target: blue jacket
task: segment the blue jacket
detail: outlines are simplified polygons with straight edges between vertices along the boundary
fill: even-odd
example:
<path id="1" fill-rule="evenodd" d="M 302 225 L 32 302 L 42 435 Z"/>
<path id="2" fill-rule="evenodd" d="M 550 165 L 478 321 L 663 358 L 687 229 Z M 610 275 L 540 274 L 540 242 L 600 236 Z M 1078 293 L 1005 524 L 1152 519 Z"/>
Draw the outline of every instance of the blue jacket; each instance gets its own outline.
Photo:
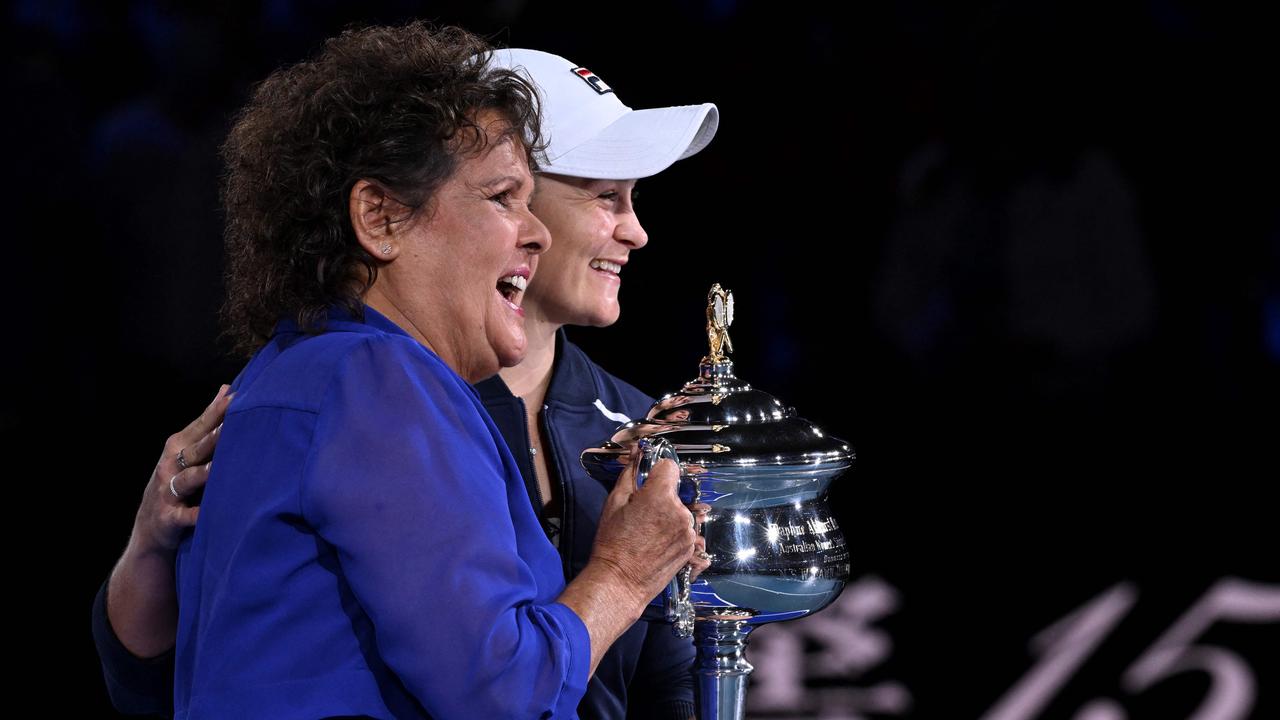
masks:
<path id="1" fill-rule="evenodd" d="M 556 600 L 566 587 L 558 556 L 542 531 L 513 458 L 473 388 L 431 352 L 377 312 L 366 308 L 363 323 L 334 310 L 324 333 L 308 335 L 286 320 L 237 378 L 194 536 L 181 544 L 176 563 L 179 609 L 174 700 L 176 718 L 263 718 L 309 720 L 330 716 L 367 715 L 379 718 L 573 718 L 586 687 L 591 655 L 587 628 L 573 611 Z"/>
<path id="2" fill-rule="evenodd" d="M 563 532 L 559 546 L 564 577 L 574 577 L 588 559 L 598 517 L 609 490 L 587 476 L 576 459 L 580 449 L 606 438 L 624 418 L 642 415 L 652 399 L 600 369 L 561 334 L 558 338 L 558 358 L 543 414 L 548 463 L 557 468 L 565 505 Z M 694 652 L 690 643 L 674 638 L 666 626 L 649 626 L 641 621 L 620 637 L 602 660 L 578 709 L 581 718 L 645 717 L 683 719 L 693 716 L 692 683 L 689 672 Z M 168 714 L 172 707 L 173 654 L 145 660 L 134 657 L 120 644 L 106 619 L 105 583 L 94 604 L 93 623 L 94 634 L 112 701 L 122 712 Z M 514 454 L 535 514 L 540 514 L 541 505 L 529 452 L 523 401 L 511 394 L 497 377 L 477 385 L 485 406 Z"/>

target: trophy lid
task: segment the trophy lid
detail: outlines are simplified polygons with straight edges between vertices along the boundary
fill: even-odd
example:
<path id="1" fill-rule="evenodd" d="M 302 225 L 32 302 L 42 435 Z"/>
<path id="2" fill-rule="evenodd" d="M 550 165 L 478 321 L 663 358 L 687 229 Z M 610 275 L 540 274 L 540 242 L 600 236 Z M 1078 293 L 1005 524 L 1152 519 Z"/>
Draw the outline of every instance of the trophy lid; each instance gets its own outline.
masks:
<path id="1" fill-rule="evenodd" d="M 856 455 L 847 442 L 829 435 L 769 393 L 759 390 L 737 377 L 728 354 L 733 348 L 728 332 L 734 314 L 733 294 L 715 283 L 709 292 L 706 312 L 709 353 L 700 361 L 698 377 L 686 383 L 680 390 L 665 395 L 652 406 L 644 418 L 623 424 L 602 447 L 587 449 L 581 460 L 591 474 L 607 465 L 611 472 L 617 469 L 618 457 L 642 438 L 660 436 L 672 443 L 683 466 L 703 469 L 753 468 L 757 478 L 766 467 L 822 469 L 836 475 L 851 465 Z"/>

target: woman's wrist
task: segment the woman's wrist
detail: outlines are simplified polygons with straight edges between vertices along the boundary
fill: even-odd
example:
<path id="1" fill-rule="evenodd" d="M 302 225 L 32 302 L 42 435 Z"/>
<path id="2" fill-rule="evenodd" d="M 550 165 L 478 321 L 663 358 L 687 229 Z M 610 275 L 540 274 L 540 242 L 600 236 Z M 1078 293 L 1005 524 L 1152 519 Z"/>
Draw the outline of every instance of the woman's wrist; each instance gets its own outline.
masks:
<path id="1" fill-rule="evenodd" d="M 638 620 L 650 598 L 646 597 L 644 590 L 618 563 L 607 558 L 593 555 L 574 581 L 582 580 L 584 584 L 592 590 L 592 596 L 602 603 L 606 603 L 609 608 L 627 619 L 627 625 Z"/>
<path id="2" fill-rule="evenodd" d="M 591 672 L 593 673 L 605 651 L 629 628 L 638 621 L 648 600 L 613 563 L 594 556 L 578 575 L 569 584 L 559 598 L 559 602 L 570 608 L 584 622 L 591 640 Z"/>
<path id="3" fill-rule="evenodd" d="M 174 551 L 133 538 L 112 571 L 107 584 L 107 618 L 110 626 L 124 647 L 137 657 L 146 658 L 157 656 L 172 648 L 176 634 L 177 609 L 173 575 L 173 563 Z"/>

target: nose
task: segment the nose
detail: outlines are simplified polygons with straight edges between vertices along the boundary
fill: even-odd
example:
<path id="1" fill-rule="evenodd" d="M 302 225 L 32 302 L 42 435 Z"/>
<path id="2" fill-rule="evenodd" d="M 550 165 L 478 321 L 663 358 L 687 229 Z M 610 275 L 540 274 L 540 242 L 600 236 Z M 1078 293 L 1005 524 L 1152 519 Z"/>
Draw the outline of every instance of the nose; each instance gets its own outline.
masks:
<path id="1" fill-rule="evenodd" d="M 517 239 L 519 247 L 531 255 L 536 255 L 546 251 L 550 247 L 552 240 L 549 230 L 536 215 L 526 208 L 524 213 L 524 221 L 521 225 L 519 234 Z"/>
<path id="2" fill-rule="evenodd" d="M 627 246 L 632 250 L 644 247 L 648 240 L 647 234 L 640 222 L 633 208 L 629 207 L 619 213 L 618 222 L 615 228 L 614 236 L 615 240 Z"/>

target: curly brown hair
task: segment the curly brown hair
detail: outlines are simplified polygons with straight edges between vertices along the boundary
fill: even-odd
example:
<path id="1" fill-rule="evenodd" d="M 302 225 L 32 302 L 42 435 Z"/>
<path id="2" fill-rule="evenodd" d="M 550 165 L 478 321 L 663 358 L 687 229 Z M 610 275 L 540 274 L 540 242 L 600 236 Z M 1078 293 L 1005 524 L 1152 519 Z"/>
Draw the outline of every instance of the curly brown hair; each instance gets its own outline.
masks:
<path id="1" fill-rule="evenodd" d="M 256 88 L 248 105 L 239 114 L 221 152 L 227 168 L 221 197 L 226 211 L 227 296 L 221 315 L 235 350 L 251 355 L 268 340 L 278 319 L 289 316 L 310 332 L 320 330 L 331 306 L 339 305 L 358 318 L 363 314 L 362 297 L 377 277 L 378 261 L 359 245 L 349 217 L 348 198 L 355 183 L 363 178 L 377 183 L 414 212 L 428 205 L 435 191 L 453 175 L 460 157 L 482 151 L 490 137 L 473 122 L 479 110 L 495 110 L 510 122 L 506 133 L 523 141 L 530 162 L 541 141 L 534 89 L 516 72 L 490 66 L 491 49 L 485 41 L 457 27 L 437 29 L 419 21 L 402 26 L 351 29 L 328 41 L 314 59 L 275 71 Z"/>

